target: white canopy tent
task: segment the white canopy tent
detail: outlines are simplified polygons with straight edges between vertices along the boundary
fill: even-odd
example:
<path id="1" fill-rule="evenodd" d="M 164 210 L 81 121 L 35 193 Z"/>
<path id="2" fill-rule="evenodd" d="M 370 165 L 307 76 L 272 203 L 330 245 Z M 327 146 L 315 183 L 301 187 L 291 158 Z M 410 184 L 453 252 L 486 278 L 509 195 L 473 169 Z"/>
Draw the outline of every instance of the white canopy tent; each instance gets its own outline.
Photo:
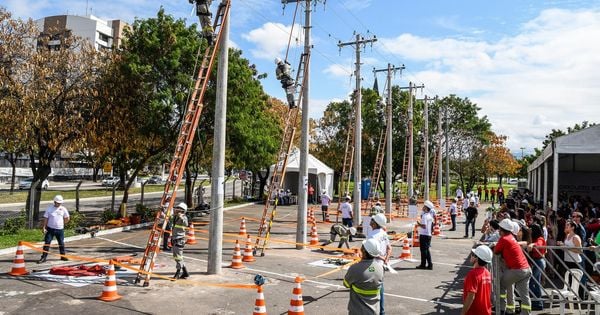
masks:
<path id="1" fill-rule="evenodd" d="M 552 208 L 557 211 L 558 194 L 575 195 L 589 195 L 595 202 L 600 201 L 600 125 L 596 125 L 555 139 L 544 149 L 542 153 L 528 168 L 528 184 L 537 200 L 542 200 L 546 206 L 550 195 L 552 198 Z"/>
<path id="2" fill-rule="evenodd" d="M 317 196 L 321 194 L 322 190 L 326 190 L 331 197 L 333 193 L 333 184 L 334 172 L 335 171 L 309 153 L 307 161 L 308 174 L 309 174 L 308 182 L 315 188 L 315 195 Z M 298 193 L 300 153 L 299 148 L 294 148 L 288 158 L 286 169 L 286 174 L 282 185 L 282 189 L 289 189 L 294 196 Z M 270 170 L 270 174 L 272 175 L 275 165 L 271 165 Z M 268 181 L 270 183 L 270 177 Z"/>

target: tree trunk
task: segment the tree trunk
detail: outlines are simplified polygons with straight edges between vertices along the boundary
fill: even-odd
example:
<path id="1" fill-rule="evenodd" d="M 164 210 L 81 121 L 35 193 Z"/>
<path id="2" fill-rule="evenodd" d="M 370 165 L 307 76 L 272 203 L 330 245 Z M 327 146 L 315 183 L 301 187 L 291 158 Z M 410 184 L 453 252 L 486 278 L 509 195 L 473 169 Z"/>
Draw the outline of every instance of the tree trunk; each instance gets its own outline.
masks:
<path id="1" fill-rule="evenodd" d="M 188 167 L 189 163 L 186 165 L 185 172 L 186 175 L 184 188 L 184 202 L 189 206 L 193 204 L 192 189 L 192 179 L 191 172 Z"/>
<path id="2" fill-rule="evenodd" d="M 34 192 L 33 217 L 33 221 L 34 223 L 38 221 L 40 217 L 39 213 L 40 211 L 40 205 L 42 185 L 43 181 L 47 179 L 48 176 L 51 172 L 51 165 L 41 165 L 38 167 L 33 166 L 32 169 L 35 169 L 32 184 L 38 181 L 37 185 Z M 31 190 L 29 190 L 26 202 L 26 208 L 30 207 L 29 203 Z M 29 212 L 27 218 L 29 220 Z"/>
<path id="3" fill-rule="evenodd" d="M 11 179 L 10 194 L 12 195 L 14 191 L 16 175 L 16 154 L 10 154 L 6 156 L 11 166 Z"/>
<path id="4" fill-rule="evenodd" d="M 259 171 L 253 171 L 259 178 L 260 182 L 259 186 L 258 197 L 260 200 L 264 200 L 264 196 L 265 192 L 264 188 L 267 184 L 267 180 L 270 174 L 270 168 L 267 168 L 266 172 L 264 177 L 261 176 Z M 266 197 L 269 198 L 269 196 Z"/>

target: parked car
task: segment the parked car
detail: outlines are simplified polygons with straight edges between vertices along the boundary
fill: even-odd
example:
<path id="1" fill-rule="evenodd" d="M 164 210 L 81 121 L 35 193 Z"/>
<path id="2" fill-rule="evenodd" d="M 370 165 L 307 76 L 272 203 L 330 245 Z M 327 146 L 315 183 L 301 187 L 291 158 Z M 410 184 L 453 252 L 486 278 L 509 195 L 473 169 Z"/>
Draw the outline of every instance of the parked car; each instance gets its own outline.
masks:
<path id="1" fill-rule="evenodd" d="M 102 181 L 102 186 L 106 186 L 111 187 L 119 183 L 120 182 L 120 178 L 118 177 L 112 176 L 114 177 L 108 177 L 103 180 Z"/>
<path id="2" fill-rule="evenodd" d="M 510 179 L 506 182 L 509 184 L 513 185 L 517 185 L 518 181 L 518 179 L 512 178 L 514 179 Z"/>
<path id="3" fill-rule="evenodd" d="M 161 176 L 157 175 L 153 175 L 155 176 L 151 176 L 147 181 L 148 184 L 162 184 L 164 183 L 164 179 Z"/>
<path id="4" fill-rule="evenodd" d="M 20 181 L 18 187 L 20 189 L 30 189 L 33 181 L 33 177 L 28 177 L 30 178 L 26 178 Z M 42 183 L 42 189 L 44 189 L 44 190 L 49 188 L 49 184 L 48 180 L 44 180 Z"/>

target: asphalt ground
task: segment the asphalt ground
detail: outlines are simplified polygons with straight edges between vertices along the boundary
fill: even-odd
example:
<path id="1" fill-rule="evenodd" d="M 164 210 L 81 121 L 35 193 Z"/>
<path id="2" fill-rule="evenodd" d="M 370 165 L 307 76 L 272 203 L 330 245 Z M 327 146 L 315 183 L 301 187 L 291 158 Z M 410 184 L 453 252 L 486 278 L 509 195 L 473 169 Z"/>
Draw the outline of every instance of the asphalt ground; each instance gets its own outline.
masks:
<path id="1" fill-rule="evenodd" d="M 136 273 L 119 270 L 117 290 L 122 299 L 112 302 L 104 302 L 97 299 L 103 291 L 104 277 L 87 280 L 72 279 L 79 287 L 33 275 L 14 277 L 4 273 L 0 274 L 0 314 L 223 314 L 247 314 L 253 312 L 257 292 L 252 286 L 255 275 L 259 274 L 265 277 L 264 293 L 267 312 L 271 314 L 286 314 L 289 307 L 296 275 L 304 278 L 302 285 L 305 314 L 346 314 L 349 292 L 341 285 L 346 270 L 312 265 L 328 258 L 338 258 L 335 252 L 308 248 L 296 250 L 295 239 L 297 206 L 279 206 L 272 231 L 271 241 L 264 257 L 256 257 L 256 262 L 244 263 L 244 269 L 229 269 L 235 240 L 239 239 L 243 250 L 245 238 L 238 236 L 241 218 L 245 216 L 247 229 L 254 241 L 263 205 L 248 205 L 234 209 L 227 209 L 224 213 L 223 271 L 218 275 L 207 275 L 208 217 L 194 218 L 196 245 L 186 245 L 184 252 L 185 262 L 192 276 L 187 280 L 169 281 L 176 269 L 170 253 L 161 253 L 156 260 L 155 275 L 148 287 L 133 284 Z M 457 231 L 442 230 L 443 237 L 434 237 L 432 244 L 433 270 L 416 270 L 419 248 L 411 249 L 414 261 L 396 261 L 393 265 L 396 274 L 387 272 L 385 276 L 385 306 L 387 314 L 459 314 L 462 303 L 462 281 L 470 268 L 467 259 L 475 240 L 463 238 L 465 228 L 460 217 Z M 53 246 L 48 262 L 38 265 L 39 252 L 25 248 L 26 270 L 39 275 L 53 266 L 73 266 L 117 256 L 142 255 L 149 233 L 147 228 L 67 242 L 67 253 L 71 260 L 66 264 L 53 254 L 59 251 Z M 328 239 L 331 223 L 322 223 L 320 210 L 315 206 L 320 243 Z M 411 220 L 396 220 L 388 225 L 388 230 L 402 233 L 410 230 Z M 0 255 L 0 271 L 10 272 L 15 253 Z M 402 242 L 394 242 L 393 257 L 401 256 Z M 359 248 L 362 239 L 356 237 L 350 246 Z"/>

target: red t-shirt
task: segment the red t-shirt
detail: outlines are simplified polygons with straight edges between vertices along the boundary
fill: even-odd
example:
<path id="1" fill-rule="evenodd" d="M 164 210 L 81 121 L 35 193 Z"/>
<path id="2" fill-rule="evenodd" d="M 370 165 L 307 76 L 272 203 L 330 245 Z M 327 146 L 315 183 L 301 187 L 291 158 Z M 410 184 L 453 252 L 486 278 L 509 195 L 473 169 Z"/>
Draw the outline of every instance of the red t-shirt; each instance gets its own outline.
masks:
<path id="1" fill-rule="evenodd" d="M 502 254 L 502 256 L 508 269 L 528 269 L 529 267 L 527 260 L 520 246 L 517 242 L 513 235 L 509 234 L 500 238 L 494 249 L 494 253 L 498 254 Z"/>
<path id="2" fill-rule="evenodd" d="M 540 236 L 534 242 L 534 247 L 531 251 L 531 257 L 535 259 L 539 259 L 544 257 L 547 249 L 545 248 L 546 244 L 546 242 L 544 238 Z"/>
<path id="3" fill-rule="evenodd" d="M 492 310 L 491 299 L 491 274 L 485 267 L 478 267 L 471 270 L 467 275 L 464 281 L 463 296 L 463 303 L 465 300 L 468 293 L 475 293 L 475 297 L 472 304 L 466 314 L 469 315 L 491 315 Z"/>

